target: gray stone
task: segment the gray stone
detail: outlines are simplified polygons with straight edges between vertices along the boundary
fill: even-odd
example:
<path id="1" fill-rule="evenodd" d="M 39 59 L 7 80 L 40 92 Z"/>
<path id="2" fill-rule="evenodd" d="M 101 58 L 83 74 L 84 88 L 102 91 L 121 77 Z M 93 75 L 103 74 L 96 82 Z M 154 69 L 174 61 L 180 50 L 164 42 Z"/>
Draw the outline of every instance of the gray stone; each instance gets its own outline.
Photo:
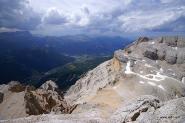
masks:
<path id="1" fill-rule="evenodd" d="M 120 123 L 134 122 L 145 123 L 161 123 L 165 122 L 167 123 L 171 122 L 176 123 L 182 123 L 185 119 L 185 98 L 180 98 L 169 101 L 162 103 L 164 102 L 159 101 L 159 99 L 151 96 L 143 96 L 128 102 L 129 103 L 125 105 L 125 104 L 120 107 L 113 115 L 110 119 L 109 123 L 115 123 L 113 122 Z"/>
<path id="2" fill-rule="evenodd" d="M 158 98 L 148 95 L 144 95 L 146 96 L 139 97 L 130 101 L 125 104 L 124 104 L 121 106 L 120 107 L 113 115 L 110 119 L 110 122 L 113 123 L 113 122 L 120 123 L 132 122 L 137 121 L 137 119 L 140 115 L 141 114 L 144 112 L 151 111 L 151 110 L 155 110 L 160 107 L 160 102 Z"/>
<path id="3" fill-rule="evenodd" d="M 2 103 L 3 102 L 4 94 L 0 92 L 0 103 Z"/>
<path id="4" fill-rule="evenodd" d="M 164 49 L 160 49 L 162 50 L 158 50 L 157 55 L 159 60 L 164 60 L 165 58 L 166 53 Z"/>
<path id="5" fill-rule="evenodd" d="M 185 63 L 185 49 L 180 49 L 182 50 L 178 50 L 177 58 L 177 62 L 178 64 L 182 64 Z"/>
<path id="6" fill-rule="evenodd" d="M 26 113 L 30 115 L 35 115 L 46 114 L 51 112 L 60 113 L 71 113 L 76 106 L 77 105 L 72 106 L 68 105 L 66 101 L 64 100 L 63 95 L 59 93 L 56 89 L 58 86 L 52 81 L 47 81 L 47 82 L 43 84 L 40 88 L 34 91 L 28 91 L 25 93 L 25 97 L 24 97 L 26 105 Z"/>
<path id="7" fill-rule="evenodd" d="M 185 47 L 185 37 L 178 37 L 177 47 Z"/>
<path id="8" fill-rule="evenodd" d="M 138 40 L 136 42 L 136 44 L 139 44 L 143 42 L 148 42 L 149 40 L 149 38 L 147 37 L 142 37 L 138 38 Z"/>
<path id="9" fill-rule="evenodd" d="M 161 107 L 152 112 L 148 112 L 144 114 L 139 118 L 138 117 L 138 122 L 147 123 L 149 122 L 152 123 L 182 123 L 185 121 L 185 98 L 183 97 L 184 98 L 180 98 L 168 101 L 162 104 Z"/>
<path id="10" fill-rule="evenodd" d="M 163 37 L 163 43 L 167 44 L 169 46 L 176 47 L 177 46 L 177 42 L 178 38 L 177 36 L 165 36 L 167 37 Z"/>
<path id="11" fill-rule="evenodd" d="M 115 50 L 114 56 L 115 58 L 124 63 L 125 63 L 129 60 L 128 59 L 123 53 L 123 50 L 117 50 L 116 52 Z"/>
<path id="12" fill-rule="evenodd" d="M 175 64 L 177 60 L 177 55 L 176 51 L 169 49 L 166 51 L 165 61 L 170 64 Z"/>
<path id="13" fill-rule="evenodd" d="M 54 91 L 58 89 L 58 87 L 54 81 L 48 80 L 50 81 L 47 81 L 43 84 L 42 84 L 40 88 L 46 90 L 50 90 Z"/>
<path id="14" fill-rule="evenodd" d="M 157 51 L 158 50 L 151 47 L 149 48 L 148 48 L 144 51 L 143 55 L 145 55 L 143 56 L 153 60 L 157 60 L 158 58 Z"/>

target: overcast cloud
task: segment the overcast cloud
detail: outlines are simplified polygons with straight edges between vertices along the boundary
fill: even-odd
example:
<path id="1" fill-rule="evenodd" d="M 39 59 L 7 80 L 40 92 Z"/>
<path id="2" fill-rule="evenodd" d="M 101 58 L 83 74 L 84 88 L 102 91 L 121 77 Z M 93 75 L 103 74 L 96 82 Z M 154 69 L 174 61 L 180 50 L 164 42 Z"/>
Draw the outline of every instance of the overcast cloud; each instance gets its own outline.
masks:
<path id="1" fill-rule="evenodd" d="M 36 34 L 49 35 L 62 35 L 85 34 L 92 34 L 115 35 L 126 35 L 153 34 L 184 34 L 185 30 L 185 0 L 101 0 L 97 1 L 93 0 L 33 0 L 0 0 L 0 30 L 27 30 L 32 32 Z"/>

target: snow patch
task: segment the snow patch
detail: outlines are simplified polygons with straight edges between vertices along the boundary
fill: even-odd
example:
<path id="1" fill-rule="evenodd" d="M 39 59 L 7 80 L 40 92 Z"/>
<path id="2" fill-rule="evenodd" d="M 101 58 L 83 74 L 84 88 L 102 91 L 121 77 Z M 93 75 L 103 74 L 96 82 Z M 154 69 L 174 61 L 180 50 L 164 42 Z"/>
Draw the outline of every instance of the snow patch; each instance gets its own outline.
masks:
<path id="1" fill-rule="evenodd" d="M 177 50 L 178 50 L 178 47 L 172 47 L 172 49 Z"/>
<path id="2" fill-rule="evenodd" d="M 126 67 L 125 74 L 133 74 L 135 72 L 132 72 L 130 66 L 131 62 L 129 61 L 128 60 Z"/>
<path id="3" fill-rule="evenodd" d="M 140 81 L 139 82 L 140 84 L 144 84 L 146 82 Z"/>
<path id="4" fill-rule="evenodd" d="M 119 86 L 114 86 L 113 89 L 117 89 L 118 87 Z"/>
<path id="5" fill-rule="evenodd" d="M 161 67 L 160 70 L 161 72 L 165 72 L 164 71 Z"/>
<path id="6" fill-rule="evenodd" d="M 142 78 L 145 79 L 152 81 L 161 81 L 167 78 L 165 77 L 167 76 L 161 75 L 158 71 L 157 75 L 152 74 L 148 74 L 144 76 L 145 75 L 137 74 L 137 75 Z M 150 76 L 152 77 L 149 77 Z"/>
<path id="7" fill-rule="evenodd" d="M 162 85 L 158 85 L 159 88 L 163 90 L 165 90 L 165 89 Z"/>
<path id="8" fill-rule="evenodd" d="M 185 77 L 182 78 L 182 83 L 185 84 Z"/>
<path id="9" fill-rule="evenodd" d="M 152 82 L 146 82 L 149 84 L 153 86 L 156 86 L 156 83 Z"/>
<path id="10" fill-rule="evenodd" d="M 143 65 L 146 67 L 153 67 L 151 65 L 147 64 Z"/>
<path id="11" fill-rule="evenodd" d="M 160 72 L 156 72 L 158 73 L 156 75 L 152 74 L 143 75 L 136 73 L 132 71 L 131 72 L 130 63 L 131 65 L 130 61 L 128 61 L 126 67 L 125 74 L 133 74 L 137 75 L 142 78 L 145 79 L 152 81 L 161 81 L 167 78 L 166 77 L 166 76 L 160 74 Z M 144 65 L 146 66 L 153 67 L 147 64 Z M 150 76 L 152 77 L 149 77 Z"/>

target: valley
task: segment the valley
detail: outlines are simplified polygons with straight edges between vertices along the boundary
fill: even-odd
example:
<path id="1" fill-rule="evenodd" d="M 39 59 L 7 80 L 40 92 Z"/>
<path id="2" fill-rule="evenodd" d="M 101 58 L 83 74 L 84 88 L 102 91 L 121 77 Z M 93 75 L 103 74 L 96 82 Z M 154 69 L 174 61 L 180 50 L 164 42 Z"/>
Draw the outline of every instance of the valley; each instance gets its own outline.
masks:
<path id="1" fill-rule="evenodd" d="M 95 67 L 102 62 L 110 59 L 113 54 L 114 50 L 121 48 L 127 45 L 131 40 L 125 38 L 119 37 L 108 37 L 103 36 L 97 37 L 92 37 L 83 35 L 69 36 L 54 37 L 50 36 L 42 37 L 36 36 L 26 31 L 20 31 L 18 32 L 0 33 L 0 69 L 0 84 L 7 83 L 13 80 L 15 81 L 19 81 L 22 83 L 32 85 L 38 87 L 48 80 L 56 81 L 60 88 L 65 90 L 72 85 L 84 74 L 89 70 Z"/>

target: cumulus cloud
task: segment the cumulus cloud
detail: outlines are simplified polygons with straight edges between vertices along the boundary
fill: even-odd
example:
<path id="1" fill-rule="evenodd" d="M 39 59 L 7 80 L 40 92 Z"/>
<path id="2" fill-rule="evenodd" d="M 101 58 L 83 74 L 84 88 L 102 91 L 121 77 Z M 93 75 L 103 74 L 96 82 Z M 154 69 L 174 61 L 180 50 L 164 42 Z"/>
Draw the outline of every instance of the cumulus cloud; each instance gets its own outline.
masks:
<path id="1" fill-rule="evenodd" d="M 48 24 L 52 24 L 57 25 L 64 24 L 68 22 L 68 19 L 66 15 L 65 15 L 55 8 L 49 8 L 45 15 L 43 16 L 42 21 L 43 23 Z"/>
<path id="2" fill-rule="evenodd" d="M 1 0 L 0 3 L 0 27 L 9 28 L 16 28 L 26 30 L 34 29 L 40 22 L 40 17 L 38 13 L 34 12 L 30 6 L 29 7 L 29 2 L 26 0 Z"/>
<path id="3" fill-rule="evenodd" d="M 156 28 L 159 28 L 166 24 L 170 24 L 168 25 L 171 26 L 170 23 L 172 23 L 177 20 L 184 15 L 183 15 L 185 11 L 184 9 L 161 9 L 163 10 L 154 11 L 148 10 L 147 12 L 143 11 L 139 11 L 139 10 L 127 13 L 128 14 L 122 15 L 119 18 L 120 22 L 121 20 L 122 26 L 121 24 L 122 29 L 126 29 L 124 30 L 130 32 L 135 32 L 145 30 L 152 30 Z M 176 28 L 175 25 L 174 28 Z"/>
<path id="4" fill-rule="evenodd" d="M 0 16 L 0 27 L 12 28 L 25 29 L 32 29 L 34 33 L 49 35 L 58 34 L 62 35 L 69 34 L 102 34 L 109 35 L 111 34 L 116 35 L 137 34 L 143 32 L 155 33 L 157 32 L 166 33 L 164 32 L 178 34 L 178 32 L 185 32 L 185 27 L 184 29 L 185 21 L 185 3 L 181 0 L 104 0 L 98 1 L 90 0 L 86 1 L 80 0 L 40 0 L 31 0 L 28 2 L 25 0 L 14 0 L 13 2 L 9 0 L 1 0 L 0 7 L 1 7 Z M 7 1 L 9 1 L 9 5 Z"/>

